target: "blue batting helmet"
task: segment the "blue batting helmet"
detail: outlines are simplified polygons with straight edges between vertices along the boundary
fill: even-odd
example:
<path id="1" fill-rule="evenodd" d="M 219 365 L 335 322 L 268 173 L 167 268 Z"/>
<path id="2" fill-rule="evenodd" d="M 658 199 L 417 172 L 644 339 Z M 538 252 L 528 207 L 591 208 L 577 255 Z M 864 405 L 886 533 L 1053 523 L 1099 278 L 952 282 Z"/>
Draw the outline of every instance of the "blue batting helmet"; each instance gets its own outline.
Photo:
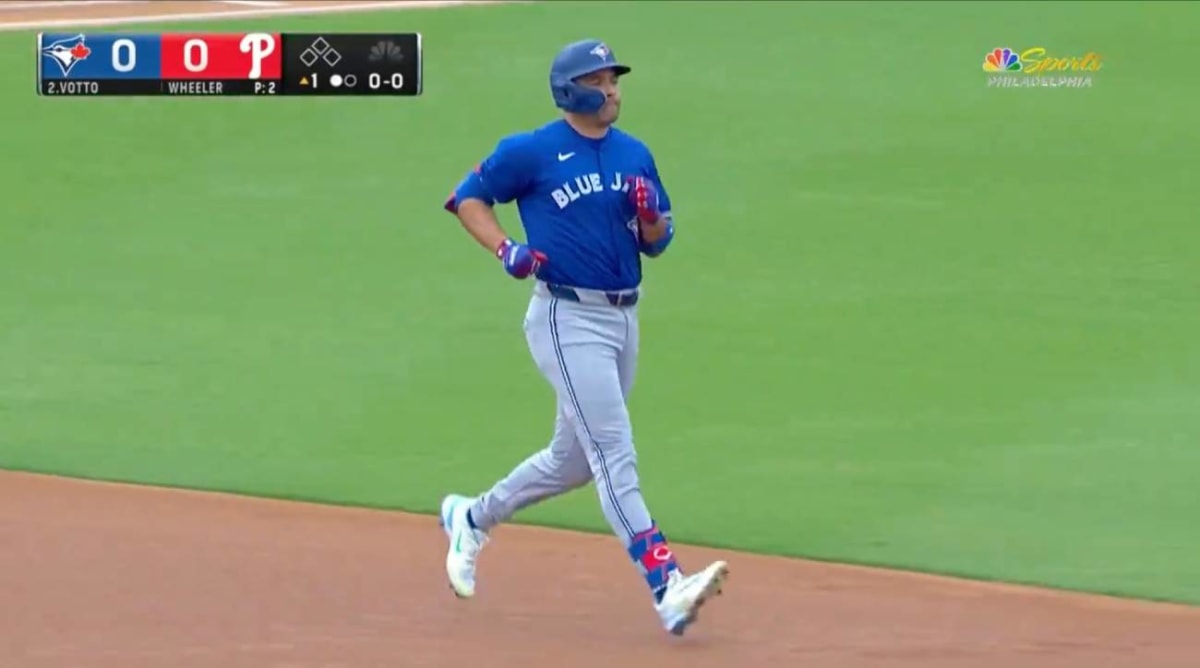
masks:
<path id="1" fill-rule="evenodd" d="M 618 76 L 629 73 L 631 68 L 617 62 L 611 50 L 600 40 L 589 39 L 568 44 L 555 57 L 550 70 L 550 87 L 556 106 L 569 112 L 578 113 L 596 113 L 604 104 L 607 98 L 602 91 L 576 83 L 577 78 L 605 69 L 613 69 Z"/>

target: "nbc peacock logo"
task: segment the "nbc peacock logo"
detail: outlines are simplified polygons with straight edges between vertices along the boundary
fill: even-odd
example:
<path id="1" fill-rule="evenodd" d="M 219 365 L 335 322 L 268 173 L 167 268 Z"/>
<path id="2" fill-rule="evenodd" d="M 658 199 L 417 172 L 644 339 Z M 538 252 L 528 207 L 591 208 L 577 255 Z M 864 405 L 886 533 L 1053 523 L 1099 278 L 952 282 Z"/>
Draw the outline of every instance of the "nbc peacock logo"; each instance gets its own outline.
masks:
<path id="1" fill-rule="evenodd" d="M 996 48 L 985 56 L 983 64 L 983 70 L 990 73 L 1003 72 L 1018 72 L 1022 70 L 1022 64 L 1020 59 L 1016 53 L 1008 47 Z"/>

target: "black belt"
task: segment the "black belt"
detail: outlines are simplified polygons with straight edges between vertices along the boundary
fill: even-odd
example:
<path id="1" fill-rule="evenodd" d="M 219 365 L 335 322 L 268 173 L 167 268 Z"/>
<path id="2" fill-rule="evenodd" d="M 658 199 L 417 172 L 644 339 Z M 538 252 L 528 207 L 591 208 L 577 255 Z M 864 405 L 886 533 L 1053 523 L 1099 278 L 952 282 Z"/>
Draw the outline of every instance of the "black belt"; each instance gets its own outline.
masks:
<path id="1" fill-rule="evenodd" d="M 639 291 L 635 290 L 631 292 L 610 292 L 596 291 L 602 293 L 611 305 L 620 307 L 636 305 L 639 299 Z M 563 299 L 576 302 L 583 302 L 579 294 L 575 289 L 561 285 L 547 284 L 547 289 L 552 296 Z"/>

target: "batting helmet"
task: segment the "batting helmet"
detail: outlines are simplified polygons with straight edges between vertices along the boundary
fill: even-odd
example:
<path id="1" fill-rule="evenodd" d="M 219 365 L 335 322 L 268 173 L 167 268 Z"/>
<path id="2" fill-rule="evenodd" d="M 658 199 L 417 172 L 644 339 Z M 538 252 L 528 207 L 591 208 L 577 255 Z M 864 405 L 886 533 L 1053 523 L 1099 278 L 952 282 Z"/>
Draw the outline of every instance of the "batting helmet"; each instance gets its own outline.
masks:
<path id="1" fill-rule="evenodd" d="M 607 99 L 602 91 L 579 84 L 575 80 L 580 77 L 605 69 L 613 69 L 618 76 L 629 73 L 631 68 L 617 62 L 613 53 L 602 41 L 591 39 L 568 44 L 555 57 L 550 70 L 550 87 L 556 106 L 569 112 L 586 114 L 598 112 Z"/>

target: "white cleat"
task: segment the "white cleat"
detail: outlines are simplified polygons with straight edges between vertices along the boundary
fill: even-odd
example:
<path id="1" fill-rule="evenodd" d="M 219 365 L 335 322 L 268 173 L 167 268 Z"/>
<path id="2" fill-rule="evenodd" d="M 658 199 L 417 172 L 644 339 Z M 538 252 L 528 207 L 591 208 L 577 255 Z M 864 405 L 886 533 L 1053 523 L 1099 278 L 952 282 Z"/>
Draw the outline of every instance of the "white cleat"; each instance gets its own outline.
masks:
<path id="1" fill-rule="evenodd" d="M 711 564 L 703 570 L 693 575 L 684 575 L 678 571 L 672 572 L 669 578 L 666 590 L 660 603 L 655 606 L 666 630 L 673 635 L 682 635 L 687 628 L 697 620 L 699 610 L 710 597 L 721 593 L 724 582 L 729 572 L 728 564 L 722 560 Z"/>
<path id="2" fill-rule="evenodd" d="M 449 541 L 449 547 L 446 559 L 446 570 L 450 586 L 459 598 L 471 598 L 475 592 L 476 558 L 488 539 L 486 532 L 471 528 L 467 518 L 467 513 L 473 500 L 464 496 L 453 494 L 445 497 L 441 503 L 440 521 Z"/>

